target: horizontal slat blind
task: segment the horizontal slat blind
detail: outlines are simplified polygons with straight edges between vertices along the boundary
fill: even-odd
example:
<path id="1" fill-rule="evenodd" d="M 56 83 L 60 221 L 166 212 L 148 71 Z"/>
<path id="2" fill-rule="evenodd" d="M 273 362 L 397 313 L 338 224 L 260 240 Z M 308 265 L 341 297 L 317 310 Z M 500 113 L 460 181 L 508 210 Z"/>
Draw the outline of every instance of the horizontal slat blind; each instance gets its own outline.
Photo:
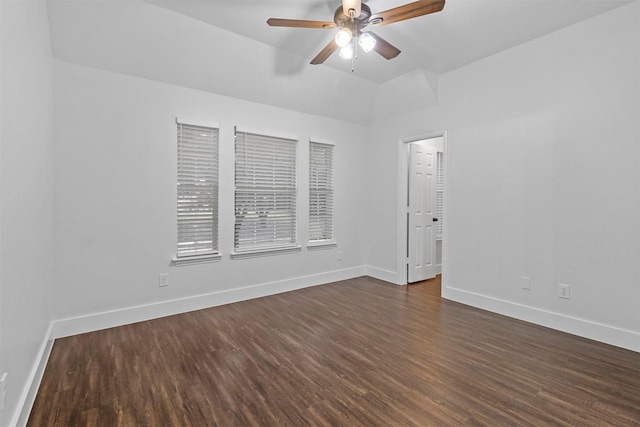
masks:
<path id="1" fill-rule="evenodd" d="M 438 152 L 437 155 L 436 183 L 436 204 L 435 215 L 438 219 L 435 225 L 435 231 L 437 237 L 442 237 L 443 229 L 443 218 L 444 202 L 443 198 L 444 188 L 444 175 L 443 152 Z"/>
<path id="2" fill-rule="evenodd" d="M 219 129 L 178 123 L 178 177 L 177 181 L 178 195 L 177 211 L 178 223 L 178 257 L 211 253 L 216 253 L 218 249 L 218 152 Z"/>
<path id="3" fill-rule="evenodd" d="M 296 180 L 296 141 L 288 139 L 236 131 L 235 143 L 235 221 L 234 246 L 236 250 L 272 249 L 296 245 L 296 207 L 297 203 Z"/>
<path id="4" fill-rule="evenodd" d="M 309 191 L 309 241 L 329 240 L 333 239 L 333 145 L 310 142 Z"/>

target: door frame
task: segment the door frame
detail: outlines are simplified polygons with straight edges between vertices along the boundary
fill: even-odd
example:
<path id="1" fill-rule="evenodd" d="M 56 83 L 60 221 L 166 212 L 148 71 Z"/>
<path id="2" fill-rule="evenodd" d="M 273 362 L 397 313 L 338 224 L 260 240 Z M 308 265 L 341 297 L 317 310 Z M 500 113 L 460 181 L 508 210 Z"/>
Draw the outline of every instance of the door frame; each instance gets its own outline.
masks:
<path id="1" fill-rule="evenodd" d="M 446 130 L 442 130 L 400 139 L 398 143 L 398 181 L 397 204 L 397 229 L 396 233 L 397 239 L 397 264 L 396 273 L 397 271 L 396 283 L 400 285 L 408 285 L 407 265 L 408 259 L 408 228 L 407 205 L 409 186 L 409 144 L 413 142 L 439 137 L 443 138 L 444 168 L 444 183 L 448 182 L 448 157 L 447 153 L 448 139 Z M 442 239 L 442 292 L 443 296 L 446 286 L 447 246 L 446 239 Z M 443 236 L 446 236 L 447 220 L 447 185 L 445 184 L 443 195 L 444 201 L 443 224 Z"/>
<path id="2" fill-rule="evenodd" d="M 442 136 L 432 139 L 427 139 L 409 143 L 409 160 L 407 218 L 408 222 L 407 235 L 408 243 L 407 252 L 407 259 L 408 283 L 414 283 L 435 277 L 437 273 L 437 238 L 436 233 L 437 225 L 434 221 L 437 217 L 436 213 L 438 158 L 438 147 L 434 146 L 434 141 L 440 142 L 441 147 Z"/>

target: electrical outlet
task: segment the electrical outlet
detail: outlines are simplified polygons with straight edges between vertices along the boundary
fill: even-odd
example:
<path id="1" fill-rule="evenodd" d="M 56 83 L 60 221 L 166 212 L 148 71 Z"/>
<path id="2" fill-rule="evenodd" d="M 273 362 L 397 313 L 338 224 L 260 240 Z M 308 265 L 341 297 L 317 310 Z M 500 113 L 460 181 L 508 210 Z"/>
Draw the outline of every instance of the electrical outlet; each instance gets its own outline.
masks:
<path id="1" fill-rule="evenodd" d="M 563 284 L 559 284 L 558 287 L 559 297 L 562 298 L 566 299 L 570 299 L 570 285 Z"/>
<path id="2" fill-rule="evenodd" d="M 159 276 L 159 287 L 166 287 L 170 284 L 169 283 L 168 273 L 161 273 Z"/>
<path id="3" fill-rule="evenodd" d="M 0 378 L 0 410 L 4 410 L 5 401 L 7 390 L 7 380 L 8 372 L 4 372 Z"/>
<path id="4" fill-rule="evenodd" d="M 532 282 L 531 278 L 523 276 L 522 275 L 521 282 L 521 288 L 525 290 L 530 290 L 531 288 L 531 282 Z"/>

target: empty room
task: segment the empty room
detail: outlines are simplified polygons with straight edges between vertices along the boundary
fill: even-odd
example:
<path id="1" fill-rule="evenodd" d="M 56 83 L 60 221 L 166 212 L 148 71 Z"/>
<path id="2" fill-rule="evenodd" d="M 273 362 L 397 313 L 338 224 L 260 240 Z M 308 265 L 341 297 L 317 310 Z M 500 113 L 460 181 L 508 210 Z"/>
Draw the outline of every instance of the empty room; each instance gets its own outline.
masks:
<path id="1" fill-rule="evenodd" d="M 564 426 L 640 426 L 640 0 L 0 0 L 0 426 Z"/>

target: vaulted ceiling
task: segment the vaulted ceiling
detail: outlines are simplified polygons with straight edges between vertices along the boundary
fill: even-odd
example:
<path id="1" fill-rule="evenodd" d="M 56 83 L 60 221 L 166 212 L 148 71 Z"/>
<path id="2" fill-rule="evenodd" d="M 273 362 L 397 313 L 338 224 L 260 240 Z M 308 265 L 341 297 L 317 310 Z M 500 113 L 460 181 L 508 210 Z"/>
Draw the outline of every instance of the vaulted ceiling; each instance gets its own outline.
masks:
<path id="1" fill-rule="evenodd" d="M 437 102 L 437 76 L 480 59 L 613 9 L 634 0 L 447 0 L 444 11 L 376 28 L 376 33 L 400 49 L 402 53 L 395 59 L 387 60 L 374 53 L 359 53 L 353 73 L 351 62 L 333 54 L 323 65 L 310 65 L 309 61 L 335 36 L 336 29 L 312 29 L 269 27 L 265 22 L 269 17 L 331 21 L 339 0 L 48 0 L 54 56 L 63 61 L 292 109 L 364 124 L 407 108 L 414 108 Z M 408 0 L 368 0 L 367 4 L 374 13 L 405 4 Z"/>
<path id="2" fill-rule="evenodd" d="M 389 62 L 376 54 L 360 55 L 355 70 L 358 75 L 377 83 L 382 83 L 417 69 L 422 69 L 439 74 L 525 42 L 614 8 L 629 1 L 549 0 L 447 0 L 443 11 L 386 26 L 373 28 L 381 36 L 399 48 L 403 53 Z M 273 1 L 229 0 L 148 0 L 154 4 L 212 25 L 269 45 L 279 50 L 293 53 L 306 60 L 296 67 L 307 67 L 309 61 L 336 33 L 335 29 L 324 30 L 280 28 L 269 28 L 265 21 L 270 17 L 333 21 L 334 12 L 341 4 L 341 0 L 277 0 Z M 413 0 L 370 0 L 365 2 L 374 13 L 409 3 Z M 326 65 L 346 73 L 351 73 L 351 62 L 333 55 Z"/>

